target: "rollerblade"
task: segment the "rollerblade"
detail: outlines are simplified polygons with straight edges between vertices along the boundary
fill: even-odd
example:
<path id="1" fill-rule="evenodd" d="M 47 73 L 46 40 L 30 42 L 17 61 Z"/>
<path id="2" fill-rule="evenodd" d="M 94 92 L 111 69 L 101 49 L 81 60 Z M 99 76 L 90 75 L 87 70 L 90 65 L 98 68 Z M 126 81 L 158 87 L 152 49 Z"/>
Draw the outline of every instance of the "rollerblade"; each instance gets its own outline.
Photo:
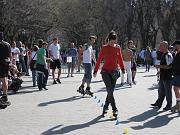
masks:
<path id="1" fill-rule="evenodd" d="M 85 95 L 84 86 L 82 84 L 77 91 L 78 92 L 84 96 Z"/>
<path id="2" fill-rule="evenodd" d="M 93 92 L 90 91 L 90 87 L 87 87 L 85 93 L 86 94 L 91 96 L 92 98 L 93 96 Z"/>
<path id="3" fill-rule="evenodd" d="M 103 111 L 101 116 L 104 117 L 105 117 L 106 113 L 107 115 L 108 109 L 107 108 L 103 108 Z"/>
<path id="4" fill-rule="evenodd" d="M 176 112 L 177 110 L 180 114 L 180 101 L 176 102 L 176 105 L 171 108 L 171 112 Z"/>
<path id="5" fill-rule="evenodd" d="M 113 116 L 115 120 L 117 119 L 118 115 L 118 110 L 113 110 Z"/>

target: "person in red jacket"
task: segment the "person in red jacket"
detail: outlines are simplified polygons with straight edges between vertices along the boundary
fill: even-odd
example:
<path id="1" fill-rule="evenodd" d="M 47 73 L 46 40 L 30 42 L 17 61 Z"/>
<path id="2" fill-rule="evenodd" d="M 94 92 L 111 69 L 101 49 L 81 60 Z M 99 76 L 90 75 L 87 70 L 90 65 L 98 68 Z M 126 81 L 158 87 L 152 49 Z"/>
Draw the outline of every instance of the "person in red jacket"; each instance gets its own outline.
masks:
<path id="1" fill-rule="evenodd" d="M 115 32 L 116 31 L 111 31 L 108 35 L 106 41 L 107 41 L 105 45 L 102 48 L 99 54 L 95 68 L 93 74 L 95 78 L 97 74 L 101 62 L 103 58 L 104 62 L 104 64 L 101 71 L 102 77 L 103 80 L 106 86 L 107 91 L 107 95 L 104 107 L 103 106 L 103 111 L 102 116 L 104 116 L 107 112 L 109 104 L 111 104 L 113 112 L 113 116 L 117 117 L 118 111 L 116 106 L 115 101 L 113 94 L 116 83 L 117 77 L 113 77 L 112 73 L 114 72 L 112 71 L 118 71 L 116 70 L 120 67 L 123 73 L 125 73 L 122 56 L 121 52 L 121 48 L 116 44 L 117 40 L 117 36 Z"/>

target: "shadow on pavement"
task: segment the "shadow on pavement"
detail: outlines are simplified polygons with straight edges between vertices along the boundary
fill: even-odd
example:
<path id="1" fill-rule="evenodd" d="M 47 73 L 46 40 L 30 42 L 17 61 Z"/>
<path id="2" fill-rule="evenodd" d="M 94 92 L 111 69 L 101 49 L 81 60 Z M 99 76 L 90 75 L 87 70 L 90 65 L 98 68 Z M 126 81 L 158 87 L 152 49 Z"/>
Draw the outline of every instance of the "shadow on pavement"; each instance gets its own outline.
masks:
<path id="1" fill-rule="evenodd" d="M 145 77 L 153 77 L 158 75 L 144 75 L 146 76 L 142 76 Z"/>
<path id="2" fill-rule="evenodd" d="M 146 128 L 157 128 L 162 127 L 166 125 L 173 119 L 178 117 L 180 116 L 174 116 L 168 117 L 171 115 L 169 114 L 165 114 L 167 115 L 158 116 L 151 120 L 144 123 L 142 124 L 144 125 L 141 125 L 130 127 L 135 130 L 140 130 Z"/>
<path id="3" fill-rule="evenodd" d="M 59 103 L 64 102 L 70 102 L 84 98 L 91 98 L 89 97 L 78 96 L 74 96 L 72 97 L 68 97 L 70 98 L 63 99 L 52 101 L 50 101 L 38 104 L 39 107 L 47 106 L 51 104 Z"/>
<path id="4" fill-rule="evenodd" d="M 143 125 L 132 126 L 131 128 L 135 130 L 140 130 L 146 128 L 156 128 L 161 127 L 167 125 L 173 118 L 180 117 L 178 116 L 169 117 L 169 116 L 174 113 L 172 113 L 160 116 L 157 115 L 161 113 L 165 111 L 158 111 L 159 109 L 154 108 L 152 109 L 151 109 L 143 113 L 136 116 L 130 118 L 126 121 L 122 121 L 119 123 L 124 124 L 126 124 L 132 122 L 143 122 L 147 120 L 150 118 L 154 117 L 152 120 L 151 118 L 151 120 L 144 123 L 143 124 Z M 157 116 L 155 117 L 153 116 Z"/>
<path id="5" fill-rule="evenodd" d="M 77 130 L 81 129 L 86 128 L 97 123 L 106 122 L 104 121 L 109 121 L 109 119 L 103 120 L 99 120 L 103 117 L 101 116 L 97 116 L 97 117 L 90 121 L 86 123 L 74 125 L 70 125 L 62 128 L 60 130 L 59 127 L 63 126 L 61 125 L 57 126 L 50 129 L 42 133 L 41 135 L 51 135 L 60 134 L 64 134 Z"/>

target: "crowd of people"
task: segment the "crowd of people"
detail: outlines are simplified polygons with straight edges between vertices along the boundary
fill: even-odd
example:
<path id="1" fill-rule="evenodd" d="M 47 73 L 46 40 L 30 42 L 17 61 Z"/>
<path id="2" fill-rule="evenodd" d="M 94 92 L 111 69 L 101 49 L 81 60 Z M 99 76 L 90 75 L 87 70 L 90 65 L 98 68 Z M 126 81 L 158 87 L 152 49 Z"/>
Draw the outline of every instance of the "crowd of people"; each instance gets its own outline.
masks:
<path id="1" fill-rule="evenodd" d="M 97 37 L 91 34 L 88 38 L 88 42 L 83 45 L 79 45 L 78 49 L 73 42 L 69 44 L 67 51 L 62 51 L 62 46 L 57 38 L 54 38 L 50 44 L 40 39 L 37 44 L 34 44 L 31 50 L 26 48 L 26 47 L 21 41 L 19 42 L 14 41 L 9 44 L 3 40 L 3 33 L 0 31 L 0 77 L 2 93 L 0 103 L 4 105 L 10 105 L 7 96 L 7 92 L 9 87 L 8 80 L 10 80 L 9 74 L 12 73 L 14 77 L 20 78 L 22 75 L 30 76 L 29 72 L 31 69 L 32 77 L 32 86 L 35 87 L 37 86 L 39 90 L 48 90 L 46 85 L 51 72 L 52 74 L 53 84 L 61 83 L 60 77 L 61 75 L 62 64 L 66 63 L 68 71 L 67 77 L 74 77 L 75 68 L 77 65 L 77 72 L 80 72 L 82 66 L 84 70 L 84 75 L 81 83 L 77 91 L 83 95 L 87 94 L 88 95 L 93 96 L 90 84 L 91 84 L 92 76 L 96 77 L 99 68 L 102 63 L 101 75 L 107 90 L 107 95 L 102 115 L 106 114 L 110 103 L 111 104 L 114 116 L 117 117 L 118 110 L 116 106 L 114 96 L 113 94 L 117 79 L 121 76 L 121 86 L 125 85 L 126 82 L 131 88 L 133 84 L 136 85 L 135 76 L 136 76 L 137 66 L 141 65 L 146 67 L 145 72 L 149 72 L 151 65 L 155 66 L 157 70 L 157 77 L 159 82 L 158 95 L 158 100 L 151 106 L 161 108 L 164 99 L 166 96 L 167 104 L 164 110 L 168 110 L 172 109 L 173 111 L 180 110 L 180 69 L 177 67 L 180 67 L 180 41 L 176 41 L 171 46 L 165 41 L 161 42 L 158 49 L 152 49 L 148 46 L 138 53 L 133 40 L 126 40 L 122 46 L 117 44 L 117 35 L 115 31 L 111 31 L 107 36 L 105 43 L 101 48 L 98 57 L 96 58 L 94 47 Z M 176 105 L 172 107 L 172 86 L 173 86 L 177 101 Z M 125 82 L 125 77 L 128 80 Z M 58 70 L 56 75 L 56 69 Z M 127 74 L 127 77 L 124 75 Z"/>

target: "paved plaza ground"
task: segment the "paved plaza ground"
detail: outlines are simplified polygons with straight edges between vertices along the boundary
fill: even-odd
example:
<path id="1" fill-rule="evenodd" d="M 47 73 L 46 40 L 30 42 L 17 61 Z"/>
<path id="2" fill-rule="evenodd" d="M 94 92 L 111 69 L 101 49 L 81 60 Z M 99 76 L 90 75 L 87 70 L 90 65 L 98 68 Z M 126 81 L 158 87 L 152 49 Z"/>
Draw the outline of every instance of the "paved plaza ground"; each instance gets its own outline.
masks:
<path id="1" fill-rule="evenodd" d="M 13 104 L 7 108 L 0 111 L 0 135 L 55 135 L 59 134 L 72 135 L 122 135 L 124 128 L 128 128 L 128 135 L 180 135 L 180 115 L 177 113 L 165 112 L 161 109 L 157 109 L 151 108 L 150 104 L 155 102 L 157 98 L 157 88 L 156 69 L 149 70 L 151 71 L 146 73 L 144 68 L 138 68 L 137 79 L 136 77 L 137 84 L 132 87 L 126 86 L 120 87 L 120 78 L 118 81 L 114 94 L 119 112 L 119 117 L 118 121 L 112 121 L 107 117 L 104 118 L 100 117 L 102 110 L 101 106 L 105 99 L 106 95 L 106 91 L 104 83 L 102 82 L 100 74 L 95 78 L 93 78 L 91 87 L 98 99 L 96 99 L 86 96 L 84 97 L 78 94 L 76 91 L 81 82 L 83 74 L 75 74 L 75 77 L 66 78 L 67 74 L 62 74 L 61 80 L 63 84 L 52 85 L 52 78 L 51 75 L 48 84 L 48 91 L 38 91 L 38 89 L 32 87 L 32 82 L 30 77 L 23 77 L 24 80 L 23 87 L 17 94 L 10 94 L 9 99 Z M 175 98 L 173 92 L 173 106 L 175 103 Z M 163 105 L 163 108 L 166 104 L 166 100 Z M 96 102 L 100 99 L 100 103 Z"/>

